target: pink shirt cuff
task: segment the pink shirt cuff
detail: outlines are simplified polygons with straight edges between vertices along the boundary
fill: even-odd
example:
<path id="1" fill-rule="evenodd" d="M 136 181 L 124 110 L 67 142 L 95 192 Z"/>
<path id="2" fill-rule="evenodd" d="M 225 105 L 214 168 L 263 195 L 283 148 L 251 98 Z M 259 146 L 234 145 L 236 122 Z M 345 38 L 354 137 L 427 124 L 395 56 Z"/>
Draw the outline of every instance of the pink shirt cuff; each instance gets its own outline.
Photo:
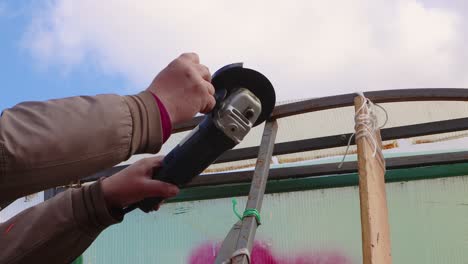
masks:
<path id="1" fill-rule="evenodd" d="M 167 141 L 171 134 L 172 128 L 171 120 L 168 112 L 164 105 L 158 97 L 153 93 L 152 94 L 156 101 L 157 105 L 159 109 L 161 121 L 163 136 L 163 143 Z"/>

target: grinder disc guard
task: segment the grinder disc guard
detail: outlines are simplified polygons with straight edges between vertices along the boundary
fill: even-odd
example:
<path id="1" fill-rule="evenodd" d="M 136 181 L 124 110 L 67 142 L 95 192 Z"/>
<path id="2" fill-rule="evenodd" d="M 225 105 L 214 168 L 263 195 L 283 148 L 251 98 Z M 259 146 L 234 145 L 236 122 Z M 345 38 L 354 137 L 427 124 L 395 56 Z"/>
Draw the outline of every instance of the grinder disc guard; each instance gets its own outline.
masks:
<path id="1" fill-rule="evenodd" d="M 276 99 L 274 88 L 268 79 L 262 74 L 254 70 L 246 68 L 243 68 L 243 63 L 233 63 L 235 64 L 230 64 L 223 67 L 214 73 L 212 79 L 212 83 L 215 89 L 215 95 L 216 103 L 215 110 L 218 107 L 220 102 L 227 96 L 238 88 L 244 88 L 250 91 L 260 100 L 262 107 L 261 113 L 253 126 L 256 126 L 265 121 L 271 114 L 275 105 Z"/>

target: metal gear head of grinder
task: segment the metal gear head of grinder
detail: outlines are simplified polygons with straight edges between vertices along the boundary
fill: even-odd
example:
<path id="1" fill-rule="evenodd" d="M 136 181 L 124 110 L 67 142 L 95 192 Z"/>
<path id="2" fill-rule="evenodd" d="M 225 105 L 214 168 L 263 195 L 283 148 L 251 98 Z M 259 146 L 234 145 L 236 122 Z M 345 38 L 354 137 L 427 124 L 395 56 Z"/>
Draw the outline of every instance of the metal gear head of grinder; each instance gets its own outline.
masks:
<path id="1" fill-rule="evenodd" d="M 215 88 L 216 105 L 211 112 L 207 114 L 200 124 L 195 128 L 169 153 L 165 157 L 161 165 L 153 174 L 153 179 L 169 182 L 180 187 L 184 186 L 197 176 L 217 159 L 221 154 L 237 145 L 252 128 L 264 122 L 272 113 L 276 99 L 274 88 L 268 79 L 260 73 L 252 69 L 244 68 L 242 63 L 236 63 L 225 66 L 217 71 L 212 78 L 212 83 Z M 152 197 L 134 204 L 124 209 L 125 214 L 138 207 L 145 212 L 151 211 L 164 199 L 159 197 Z"/>

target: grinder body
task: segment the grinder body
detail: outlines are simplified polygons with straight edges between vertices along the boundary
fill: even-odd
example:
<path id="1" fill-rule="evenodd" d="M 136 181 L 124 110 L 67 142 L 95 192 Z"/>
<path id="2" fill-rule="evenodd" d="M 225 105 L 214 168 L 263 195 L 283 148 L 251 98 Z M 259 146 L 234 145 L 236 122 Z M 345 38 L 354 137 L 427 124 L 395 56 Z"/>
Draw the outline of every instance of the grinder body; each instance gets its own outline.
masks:
<path id="1" fill-rule="evenodd" d="M 253 126 L 260 124 L 271 114 L 275 101 L 275 94 L 271 83 L 261 74 L 255 71 L 243 68 L 241 64 L 231 64 L 220 69 L 213 75 L 212 82 L 216 90 L 215 96 L 216 100 L 216 105 L 212 111 L 206 115 L 202 122 L 173 149 L 166 155 L 160 167 L 153 172 L 153 179 L 171 183 L 180 187 L 184 186 L 197 176 L 226 151 L 232 148 L 240 142 Z M 138 207 L 145 212 L 151 211 L 164 199 L 159 197 L 152 197 L 131 205 L 123 210 L 127 213 Z"/>
<path id="2" fill-rule="evenodd" d="M 178 145 L 165 156 L 161 167 L 154 172 L 153 179 L 170 183 L 180 187 L 191 181 L 193 177 L 197 176 L 218 158 L 225 151 L 234 147 L 237 144 L 214 125 L 212 118 L 205 118 L 196 129 L 196 132 L 190 135 L 185 141 Z M 153 210 L 154 206 L 161 202 L 163 198 L 157 197 L 144 199 L 138 207 L 145 212 Z"/>

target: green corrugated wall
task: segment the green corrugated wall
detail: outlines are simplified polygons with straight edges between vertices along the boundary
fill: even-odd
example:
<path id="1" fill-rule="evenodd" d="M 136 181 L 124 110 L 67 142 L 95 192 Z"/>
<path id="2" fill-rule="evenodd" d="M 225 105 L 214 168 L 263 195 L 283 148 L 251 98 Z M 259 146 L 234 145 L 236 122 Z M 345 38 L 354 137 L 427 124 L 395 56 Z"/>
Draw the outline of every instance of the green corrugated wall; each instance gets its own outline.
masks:
<path id="1" fill-rule="evenodd" d="M 286 192 L 267 194 L 264 200 L 262 211 L 263 224 L 259 227 L 257 234 L 257 252 L 269 255 L 262 263 L 307 263 L 316 264 L 362 263 L 359 202 L 359 195 L 355 175 L 350 174 L 341 179 L 328 177 L 301 182 L 310 190 L 291 191 L 300 181 L 281 182 L 278 191 Z M 393 263 L 468 263 L 468 175 L 468 164 L 461 164 L 391 171 L 387 172 L 387 177 L 392 176 L 395 182 L 387 183 L 387 192 L 391 233 Z M 195 201 L 185 201 L 166 204 L 159 212 L 148 214 L 136 212 L 126 216 L 124 222 L 107 229 L 83 255 L 83 263 L 207 263 L 235 221 L 230 198 L 220 198 Z M 247 197 L 238 197 L 239 208 L 242 212 Z M 204 198 L 221 196 L 214 192 L 205 194 Z M 198 189 L 197 193 L 211 191 L 208 189 Z M 315 189 L 334 186 L 346 186 L 333 188 Z M 189 198 L 194 196 L 188 191 Z M 401 181 L 409 178 L 413 181 Z M 413 180 L 419 178 L 427 178 L 422 180 Z"/>

